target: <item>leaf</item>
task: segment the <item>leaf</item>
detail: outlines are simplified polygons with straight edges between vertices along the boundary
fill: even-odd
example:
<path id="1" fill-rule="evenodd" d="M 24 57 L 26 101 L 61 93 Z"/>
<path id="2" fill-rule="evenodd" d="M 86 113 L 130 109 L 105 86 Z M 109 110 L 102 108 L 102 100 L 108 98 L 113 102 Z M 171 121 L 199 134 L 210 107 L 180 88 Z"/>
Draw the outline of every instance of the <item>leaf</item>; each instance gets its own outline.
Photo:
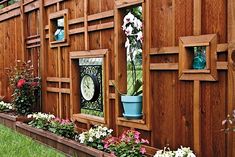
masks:
<path id="1" fill-rule="evenodd" d="M 142 81 L 141 81 L 137 79 L 135 84 L 134 85 L 132 93 L 129 95 L 135 96 L 140 95 L 142 92 L 138 90 L 142 87 Z M 139 92 L 138 93 L 138 91 L 139 91 Z"/>

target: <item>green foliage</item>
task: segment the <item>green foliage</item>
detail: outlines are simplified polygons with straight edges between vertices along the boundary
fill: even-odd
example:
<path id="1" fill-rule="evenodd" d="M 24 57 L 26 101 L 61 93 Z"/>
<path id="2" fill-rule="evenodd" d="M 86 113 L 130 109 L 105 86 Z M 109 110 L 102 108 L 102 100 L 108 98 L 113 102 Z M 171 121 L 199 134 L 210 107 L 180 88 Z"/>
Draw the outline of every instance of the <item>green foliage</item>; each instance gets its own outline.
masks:
<path id="1" fill-rule="evenodd" d="M 58 152 L 53 149 L 49 148 L 34 141 L 32 139 L 25 136 L 9 129 L 1 125 L 0 126 L 0 156 L 3 157 L 64 157 L 64 155 Z"/>
<path id="2" fill-rule="evenodd" d="M 74 123 L 71 122 L 71 121 L 57 118 L 52 120 L 51 119 L 48 130 L 51 132 L 56 134 L 60 136 L 66 137 L 72 139 L 76 138 L 75 137 L 74 127 Z"/>
<path id="3" fill-rule="evenodd" d="M 81 113 L 92 115 L 100 117 L 104 117 L 104 113 L 102 111 L 98 111 L 86 109 L 81 109 Z"/>
<path id="4" fill-rule="evenodd" d="M 7 69 L 7 74 L 9 79 L 9 83 L 14 92 L 13 91 L 12 97 L 13 95 L 13 103 L 17 113 L 21 115 L 26 115 L 32 112 L 32 108 L 35 103 L 37 98 L 39 97 L 40 89 L 40 80 L 39 78 L 34 76 L 34 69 L 31 63 L 31 61 L 25 62 L 18 60 L 17 62 L 16 60 L 16 65 Z"/>

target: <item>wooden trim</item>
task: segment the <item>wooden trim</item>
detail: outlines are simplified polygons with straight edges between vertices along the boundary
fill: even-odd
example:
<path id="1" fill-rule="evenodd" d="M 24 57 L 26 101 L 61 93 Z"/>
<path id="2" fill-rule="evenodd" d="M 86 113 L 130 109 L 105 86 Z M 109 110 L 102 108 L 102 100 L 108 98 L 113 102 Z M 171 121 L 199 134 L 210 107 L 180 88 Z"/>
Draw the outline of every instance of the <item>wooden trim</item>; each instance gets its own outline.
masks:
<path id="1" fill-rule="evenodd" d="M 73 117 L 73 121 L 76 121 L 88 124 L 88 123 L 91 124 L 97 124 L 95 125 L 100 124 L 105 124 L 105 119 L 101 117 L 94 116 L 86 114 L 79 113 L 81 114 L 74 114 Z"/>
<path id="2" fill-rule="evenodd" d="M 228 0 L 227 3 L 227 27 L 228 33 L 227 31 L 229 49 L 228 50 L 228 83 L 227 88 L 228 86 L 227 93 L 228 93 L 227 100 L 227 110 L 228 114 L 232 113 L 232 111 L 235 107 L 235 66 L 234 56 L 232 56 L 235 50 L 235 1 L 233 0 Z M 227 157 L 234 157 L 235 155 L 235 137 L 233 133 L 231 133 L 227 135 Z"/>
<path id="3" fill-rule="evenodd" d="M 150 70 L 178 70 L 179 68 L 178 63 L 151 63 L 150 66 Z"/>
<path id="4" fill-rule="evenodd" d="M 228 62 L 217 62 L 216 64 L 217 70 L 227 70 L 228 68 Z"/>
<path id="5" fill-rule="evenodd" d="M 226 43 L 222 44 L 217 44 L 217 52 L 219 53 L 220 52 L 224 52 L 228 51 L 228 44 Z"/>
<path id="6" fill-rule="evenodd" d="M 47 77 L 47 81 L 50 82 L 57 82 L 70 83 L 70 78 L 65 78 L 51 77 Z"/>
<path id="7" fill-rule="evenodd" d="M 150 51 L 150 55 L 157 55 L 160 54 L 158 55 L 165 54 L 178 54 L 179 50 L 179 47 L 162 47 L 160 48 L 151 48 Z"/>
<path id="8" fill-rule="evenodd" d="M 90 26 L 88 26 L 88 30 L 89 32 L 94 31 L 96 31 L 106 29 L 110 29 L 114 27 L 114 22 L 108 22 L 106 23 L 98 24 Z"/>
<path id="9" fill-rule="evenodd" d="M 46 90 L 48 92 L 58 93 L 69 94 L 71 93 L 70 89 L 60 88 L 51 87 L 47 87 Z"/>
<path id="10" fill-rule="evenodd" d="M 40 44 L 36 44 L 34 45 L 26 46 L 27 49 L 40 47 L 42 45 Z"/>
<path id="11" fill-rule="evenodd" d="M 201 15 L 202 7 L 201 9 L 202 5 L 202 4 L 201 0 L 196 0 L 192 1 L 194 2 L 194 7 L 193 12 L 194 10 L 193 15 L 193 29 L 194 35 L 200 35 L 201 33 L 201 17 L 202 19 Z"/>
<path id="12" fill-rule="evenodd" d="M 85 42 L 85 50 L 89 50 L 89 41 L 88 26 L 88 6 L 89 8 L 88 4 L 88 0 L 84 0 L 84 28 Z"/>
<path id="13" fill-rule="evenodd" d="M 100 58 L 104 57 L 104 56 L 108 51 L 108 49 L 99 49 L 97 50 L 81 51 L 76 51 L 70 52 L 70 58 L 73 59 L 85 58 L 100 57 Z"/>
<path id="14" fill-rule="evenodd" d="M 144 0 L 116 0 L 115 3 L 116 8 L 122 8 L 131 6 L 136 5 L 140 5 L 138 4 L 144 3 Z"/>
<path id="15" fill-rule="evenodd" d="M 194 92 L 193 105 L 194 103 L 193 108 L 193 130 L 194 146 L 194 150 L 196 153 L 198 157 L 200 157 L 201 153 L 201 113 L 200 100 L 201 102 L 200 93 L 201 89 L 200 85 L 200 81 L 194 81 Z"/>
<path id="16" fill-rule="evenodd" d="M 88 15 L 87 21 L 88 19 L 89 23 L 91 21 L 100 20 L 106 18 L 113 17 L 114 15 L 114 11 L 112 10 L 108 10 L 110 11 L 107 11 L 95 14 L 91 15 Z"/>
<path id="17" fill-rule="evenodd" d="M 49 0 L 45 1 L 45 2 L 44 6 L 47 7 L 54 4 L 65 1 L 68 1 L 66 0 Z"/>
<path id="18" fill-rule="evenodd" d="M 79 24 L 80 23 L 84 22 L 84 17 L 79 17 L 81 18 L 71 19 L 70 19 L 68 23 L 69 23 L 69 25 Z"/>

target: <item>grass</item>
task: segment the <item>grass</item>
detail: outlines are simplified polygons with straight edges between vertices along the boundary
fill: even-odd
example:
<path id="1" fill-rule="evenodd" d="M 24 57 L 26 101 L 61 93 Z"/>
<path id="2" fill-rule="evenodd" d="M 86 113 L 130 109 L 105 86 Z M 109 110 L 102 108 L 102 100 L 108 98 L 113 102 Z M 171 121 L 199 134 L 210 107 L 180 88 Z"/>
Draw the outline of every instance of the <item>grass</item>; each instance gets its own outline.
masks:
<path id="1" fill-rule="evenodd" d="M 64 157 L 66 156 L 62 154 L 51 148 L 49 148 L 32 140 L 32 139 L 16 132 L 11 130 L 12 129 L 7 128 L 2 125 L 0 125 L 0 156 L 3 157 Z"/>

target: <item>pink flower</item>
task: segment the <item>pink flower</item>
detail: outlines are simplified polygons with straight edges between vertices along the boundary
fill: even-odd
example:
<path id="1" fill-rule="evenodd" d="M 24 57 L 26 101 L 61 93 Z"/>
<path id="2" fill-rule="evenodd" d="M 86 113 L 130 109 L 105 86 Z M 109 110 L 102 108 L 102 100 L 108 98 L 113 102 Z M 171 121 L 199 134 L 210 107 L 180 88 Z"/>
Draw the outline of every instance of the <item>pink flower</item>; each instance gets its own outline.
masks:
<path id="1" fill-rule="evenodd" d="M 149 141 L 145 139 L 141 139 L 141 143 L 145 143 L 149 144 Z"/>
<path id="2" fill-rule="evenodd" d="M 26 82 L 25 79 L 20 79 L 17 84 L 17 88 L 22 88 Z"/>
<path id="3" fill-rule="evenodd" d="M 139 139 L 140 135 L 141 134 L 137 131 L 134 132 L 134 137 L 135 139 Z"/>
<path id="4" fill-rule="evenodd" d="M 140 152 L 141 154 L 145 154 L 146 153 L 146 149 L 142 147 L 141 146 Z"/>
<path id="5" fill-rule="evenodd" d="M 57 117 L 53 120 L 56 122 L 60 122 L 61 120 L 61 119 Z"/>

